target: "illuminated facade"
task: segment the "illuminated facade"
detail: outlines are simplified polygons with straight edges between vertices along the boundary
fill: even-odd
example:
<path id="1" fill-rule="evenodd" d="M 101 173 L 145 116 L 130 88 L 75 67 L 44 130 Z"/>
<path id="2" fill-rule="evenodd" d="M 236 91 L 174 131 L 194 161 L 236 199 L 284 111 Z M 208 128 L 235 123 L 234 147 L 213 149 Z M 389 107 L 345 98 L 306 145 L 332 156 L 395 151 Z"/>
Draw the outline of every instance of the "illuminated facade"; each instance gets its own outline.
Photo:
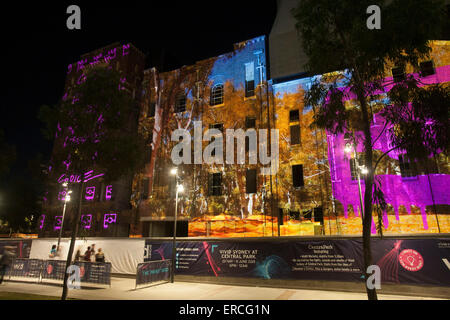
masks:
<path id="1" fill-rule="evenodd" d="M 180 164 L 181 179 L 186 191 L 179 203 L 178 224 L 179 236 L 237 237 L 313 235 L 360 235 L 363 230 L 359 205 L 358 184 L 352 169 L 352 160 L 344 151 L 344 135 L 334 136 L 323 130 L 310 129 L 315 109 L 304 105 L 303 97 L 314 77 L 297 76 L 292 79 L 274 79 L 267 81 L 266 72 L 265 38 L 261 37 L 237 44 L 234 52 L 203 61 L 191 66 L 157 75 L 161 78 L 155 87 L 155 70 L 146 70 L 146 91 L 141 118 L 141 128 L 149 133 L 149 149 L 154 145 L 146 172 L 138 175 L 134 182 L 134 204 L 139 210 L 143 236 L 171 236 L 173 223 L 175 179 L 168 172 L 174 165 L 171 160 L 171 152 L 177 143 L 171 141 L 171 133 L 178 127 L 194 131 L 193 121 L 202 121 L 203 132 L 208 128 L 218 128 L 222 131 L 231 128 L 279 129 L 279 167 L 275 175 L 259 175 L 261 164 L 253 165 L 203 164 Z M 410 172 L 401 155 L 392 151 L 380 164 L 376 173 L 386 197 L 388 208 L 383 214 L 383 234 L 442 233 L 449 232 L 449 193 L 445 190 L 449 177 L 447 159 L 440 155 Z M 449 49 L 448 42 L 437 41 L 433 43 L 432 61 L 435 73 L 423 78 L 424 83 L 448 83 Z M 384 133 L 375 144 L 375 155 L 389 150 L 388 136 Z M 384 120 L 375 116 L 371 134 L 378 137 Z M 158 96 L 155 92 L 165 86 L 170 94 Z M 358 144 L 356 152 L 361 153 L 362 147 Z M 158 99 L 166 102 L 157 106 Z M 377 233 L 374 222 L 372 232 Z M 203 149 L 209 141 L 203 141 Z M 156 123 L 160 131 L 154 129 Z"/>
<path id="2" fill-rule="evenodd" d="M 76 194 L 77 186 L 83 180 L 85 181 L 82 197 L 82 208 L 80 230 L 80 235 L 91 236 L 128 236 L 130 227 L 134 219 L 129 200 L 131 192 L 131 185 L 132 177 L 125 177 L 121 180 L 110 183 L 105 182 L 105 175 L 100 168 L 90 168 L 78 174 L 66 175 L 71 163 L 67 161 L 62 164 L 52 164 L 48 169 L 47 191 L 45 195 L 42 212 L 38 224 L 38 232 L 40 237 L 53 237 L 58 236 L 61 228 L 63 211 L 67 191 L 63 184 L 68 182 L 68 189 L 74 191 L 70 194 L 71 202 L 67 202 L 63 227 L 63 236 L 69 236 L 72 228 L 72 220 L 76 213 L 74 203 L 80 196 Z M 63 100 L 71 96 L 71 88 L 78 83 L 84 82 L 84 71 L 93 66 L 99 65 L 108 66 L 121 72 L 121 84 L 135 99 L 139 99 L 139 95 L 144 67 L 145 56 L 140 51 L 130 44 L 115 43 L 106 47 L 93 51 L 82 56 L 80 61 L 68 65 Z M 67 140 L 72 138 L 67 132 L 71 128 L 61 128 L 58 124 L 54 145 L 54 152 L 65 147 Z"/>
<path id="3" fill-rule="evenodd" d="M 269 58 L 268 43 L 276 43 L 262 36 L 235 44 L 234 51 L 167 72 L 159 72 L 156 68 L 144 69 L 144 56 L 131 45 L 113 45 L 84 56 L 81 62 L 69 65 L 66 90 L 77 81 L 82 81 L 82 66 L 87 63 L 104 63 L 124 72 L 124 85 L 141 104 L 138 128 L 146 138 L 147 162 L 143 171 L 112 184 L 104 184 L 102 171 L 97 168 L 72 176 L 64 176 L 64 170 L 50 169 L 51 186 L 39 225 L 42 235 L 54 235 L 58 232 L 65 194 L 60 184 L 67 180 L 72 183 L 89 180 L 84 189 L 81 227 L 87 235 L 142 236 L 172 236 L 175 207 L 175 178 L 168 173 L 174 166 L 172 153 L 179 141 L 172 141 L 173 131 L 185 128 L 191 137 L 200 134 L 200 158 L 196 152 L 196 142 L 191 143 L 190 154 L 177 154 L 190 159 L 189 163 L 178 164 L 179 177 L 185 191 L 180 196 L 177 215 L 179 236 L 200 237 L 251 237 L 337 235 L 361 235 L 362 227 L 357 179 L 355 175 L 354 158 L 345 153 L 346 138 L 344 134 L 335 136 L 323 130 L 311 128 L 315 109 L 304 104 L 304 95 L 314 79 L 301 73 L 271 79 L 267 69 Z M 382 214 L 383 234 L 448 233 L 450 228 L 450 197 L 446 187 L 450 182 L 448 159 L 438 154 L 425 163 L 415 164 L 406 161 L 404 155 L 391 150 L 377 168 L 376 175 L 380 182 L 389 208 Z M 208 129 L 215 129 L 224 134 L 229 129 L 259 132 L 277 130 L 279 161 L 275 169 L 259 158 L 256 163 L 251 161 L 250 138 L 235 142 L 245 145 L 245 162 L 240 164 L 230 164 L 224 160 L 226 153 L 230 151 L 223 140 L 223 151 L 208 149 L 219 137 L 204 137 Z M 418 75 L 425 84 L 448 83 L 450 76 L 450 54 L 448 41 L 433 41 L 432 62 L 423 62 L 428 72 Z M 390 149 L 389 137 L 381 132 L 384 122 L 380 115 L 374 115 L 372 127 L 373 136 L 378 137 L 374 149 L 375 155 L 379 156 Z M 208 164 L 202 160 L 207 149 L 211 155 L 223 160 Z M 257 153 L 267 155 L 275 150 L 272 142 L 269 148 L 261 149 L 261 142 Z M 61 130 L 54 147 L 64 147 L 64 134 Z M 231 152 L 238 160 L 238 151 L 233 146 Z M 356 154 L 362 153 L 362 145 L 356 145 Z M 388 69 L 385 80 L 393 80 Z M 270 167 L 269 174 L 262 174 L 262 170 Z M 278 70 L 289 70 L 287 66 L 278 66 Z M 377 233 L 374 221 L 372 232 Z"/>

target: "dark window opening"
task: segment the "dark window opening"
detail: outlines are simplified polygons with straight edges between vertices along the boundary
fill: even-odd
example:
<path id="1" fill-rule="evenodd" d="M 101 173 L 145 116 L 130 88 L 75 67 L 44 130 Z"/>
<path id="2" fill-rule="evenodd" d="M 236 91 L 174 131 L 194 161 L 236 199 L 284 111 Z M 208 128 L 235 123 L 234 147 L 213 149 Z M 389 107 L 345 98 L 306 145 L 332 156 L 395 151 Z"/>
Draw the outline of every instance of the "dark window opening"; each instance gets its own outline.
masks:
<path id="1" fill-rule="evenodd" d="M 292 172 L 293 184 L 294 188 L 299 188 L 304 186 L 303 167 L 303 165 L 293 165 L 292 168 Z"/>
<path id="2" fill-rule="evenodd" d="M 220 173 L 211 173 L 213 174 L 209 174 L 209 186 L 208 191 L 209 189 L 209 195 L 214 196 L 219 196 L 221 195 L 222 187 L 222 174 Z"/>
<path id="3" fill-rule="evenodd" d="M 351 179 L 353 180 L 357 180 L 358 176 L 358 168 L 357 170 L 356 162 L 354 158 L 352 158 L 351 160 L 350 158 L 350 163 Z"/>
<path id="4" fill-rule="evenodd" d="M 149 196 L 149 178 L 143 178 L 142 181 L 143 186 L 142 199 L 147 199 Z"/>
<path id="5" fill-rule="evenodd" d="M 245 97 L 250 97 L 255 95 L 255 84 L 254 80 L 247 81 L 246 79 L 245 84 Z"/>
<path id="6" fill-rule="evenodd" d="M 256 118 L 254 117 L 246 117 L 245 124 L 246 129 L 255 128 L 256 126 Z"/>
<path id="7" fill-rule="evenodd" d="M 392 73 L 394 81 L 395 82 L 401 82 L 405 80 L 406 78 L 404 68 L 400 67 L 394 67 L 396 68 L 392 68 Z"/>
<path id="8" fill-rule="evenodd" d="M 435 74 L 435 69 L 433 65 L 433 61 L 430 60 L 430 61 L 421 62 L 420 65 L 420 73 L 422 77 L 430 76 L 431 75 Z"/>
<path id="9" fill-rule="evenodd" d="M 290 126 L 291 144 L 292 145 L 296 145 L 300 144 L 300 126 L 298 125 L 292 125 L 294 126 Z"/>
<path id="10" fill-rule="evenodd" d="M 407 156 L 403 155 L 399 155 L 399 166 L 402 178 L 403 177 L 413 177 L 417 175 L 415 164 L 409 160 Z"/>
<path id="11" fill-rule="evenodd" d="M 257 173 L 256 169 L 248 169 L 246 172 L 246 193 L 256 193 L 257 185 Z"/>
<path id="12" fill-rule="evenodd" d="M 218 84 L 213 87 L 212 86 L 210 97 L 210 105 L 212 106 L 219 105 L 223 103 L 223 100 L 224 88 L 222 84 Z"/>
<path id="13" fill-rule="evenodd" d="M 295 122 L 299 121 L 299 110 L 290 110 L 289 115 L 289 121 L 291 122 Z"/>

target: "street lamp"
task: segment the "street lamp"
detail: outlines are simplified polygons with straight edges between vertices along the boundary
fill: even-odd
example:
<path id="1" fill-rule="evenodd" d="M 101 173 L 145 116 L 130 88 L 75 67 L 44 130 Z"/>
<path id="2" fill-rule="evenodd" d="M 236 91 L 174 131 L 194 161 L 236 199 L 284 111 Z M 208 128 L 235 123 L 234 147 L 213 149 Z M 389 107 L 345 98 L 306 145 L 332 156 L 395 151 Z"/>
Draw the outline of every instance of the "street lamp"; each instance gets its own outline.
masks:
<path id="1" fill-rule="evenodd" d="M 72 191 L 68 190 L 68 186 L 67 182 L 64 182 L 63 185 L 65 188 L 65 194 L 64 203 L 62 220 L 61 224 L 60 229 L 57 246 L 57 252 L 59 252 L 60 242 L 62 234 L 63 227 L 65 215 L 67 201 L 68 203 L 70 200 L 70 193 L 71 195 Z"/>
<path id="2" fill-rule="evenodd" d="M 357 176 L 358 183 L 358 187 L 360 206 L 362 217 L 364 217 L 364 211 L 362 195 L 360 172 L 360 170 L 362 174 L 367 174 L 368 172 L 367 168 L 364 166 L 359 167 L 359 164 L 356 151 L 356 145 L 353 141 L 353 143 L 347 142 L 344 148 L 344 152 L 348 154 L 352 154 L 350 153 L 353 152 L 353 156 L 354 158 Z M 344 136 L 344 140 L 350 140 L 350 138 L 345 138 Z"/>
<path id="3" fill-rule="evenodd" d="M 178 195 L 184 191 L 184 188 L 182 184 L 179 184 L 179 178 L 177 168 L 173 168 L 174 169 L 171 169 L 170 173 L 175 176 L 176 182 L 176 194 L 174 222 L 173 242 L 172 249 L 172 266 L 171 281 L 173 284 L 174 280 L 175 267 L 176 255 L 176 226 L 177 222 L 178 200 Z"/>

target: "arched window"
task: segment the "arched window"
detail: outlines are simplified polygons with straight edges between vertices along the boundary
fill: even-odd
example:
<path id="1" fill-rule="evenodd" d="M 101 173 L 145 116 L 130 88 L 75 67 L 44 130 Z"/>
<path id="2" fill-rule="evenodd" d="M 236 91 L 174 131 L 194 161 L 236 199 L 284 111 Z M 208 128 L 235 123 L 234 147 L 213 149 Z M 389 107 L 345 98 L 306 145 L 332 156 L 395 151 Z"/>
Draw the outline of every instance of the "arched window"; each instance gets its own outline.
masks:
<path id="1" fill-rule="evenodd" d="M 210 101 L 210 105 L 213 106 L 218 105 L 223 103 L 223 95 L 224 91 L 223 84 L 216 84 L 211 88 Z"/>

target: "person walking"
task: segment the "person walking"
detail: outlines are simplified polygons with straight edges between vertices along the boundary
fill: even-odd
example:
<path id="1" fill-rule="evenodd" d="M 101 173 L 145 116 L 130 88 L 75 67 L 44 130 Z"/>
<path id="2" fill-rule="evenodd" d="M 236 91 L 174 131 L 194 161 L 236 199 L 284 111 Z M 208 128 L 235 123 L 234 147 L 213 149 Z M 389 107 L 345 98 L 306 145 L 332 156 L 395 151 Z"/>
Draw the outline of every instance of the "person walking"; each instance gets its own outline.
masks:
<path id="1" fill-rule="evenodd" d="M 15 247 L 5 246 L 4 249 L 3 253 L 0 259 L 0 285 L 3 281 L 4 275 L 11 264 L 15 256 L 14 252 L 11 250 Z"/>

